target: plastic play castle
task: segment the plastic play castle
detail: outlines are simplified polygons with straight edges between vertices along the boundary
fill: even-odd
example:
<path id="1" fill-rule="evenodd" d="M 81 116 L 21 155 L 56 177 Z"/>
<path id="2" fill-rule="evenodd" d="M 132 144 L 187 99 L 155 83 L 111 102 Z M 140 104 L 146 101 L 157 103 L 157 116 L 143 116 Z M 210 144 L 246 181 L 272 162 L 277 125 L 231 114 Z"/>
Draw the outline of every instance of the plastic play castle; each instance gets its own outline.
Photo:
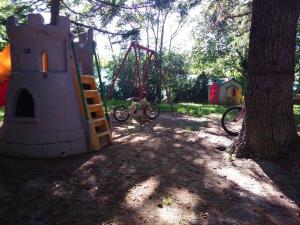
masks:
<path id="1" fill-rule="evenodd" d="M 37 158 L 42 158 L 63 156 L 98 150 L 104 145 L 112 143 L 112 136 L 93 74 L 93 52 L 92 48 L 93 38 L 92 30 L 79 36 L 79 42 L 74 44 L 72 49 L 73 36 L 70 32 L 70 23 L 68 18 L 60 16 L 56 25 L 45 25 L 43 17 L 39 14 L 29 14 L 26 24 L 20 25 L 14 16 L 7 19 L 7 33 L 9 38 L 11 54 L 12 72 L 10 77 L 3 125 L 0 131 L 0 154 L 20 157 Z"/>

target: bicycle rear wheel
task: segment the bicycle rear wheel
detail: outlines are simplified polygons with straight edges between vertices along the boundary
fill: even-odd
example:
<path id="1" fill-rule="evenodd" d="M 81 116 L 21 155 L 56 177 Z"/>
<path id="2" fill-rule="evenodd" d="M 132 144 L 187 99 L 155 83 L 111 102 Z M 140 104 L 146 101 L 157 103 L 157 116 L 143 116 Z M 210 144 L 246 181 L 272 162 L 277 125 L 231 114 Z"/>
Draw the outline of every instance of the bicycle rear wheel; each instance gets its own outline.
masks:
<path id="1" fill-rule="evenodd" d="M 243 107 L 236 106 L 234 107 L 232 107 L 225 111 L 222 117 L 221 122 L 223 128 L 229 135 L 233 136 L 237 136 L 240 131 L 242 127 L 243 119 L 243 115 L 240 115 L 242 108 Z"/>
<path id="2" fill-rule="evenodd" d="M 146 116 L 150 119 L 154 119 L 158 117 L 160 113 L 160 109 L 158 105 L 154 103 L 150 103 L 150 102 L 146 105 L 145 109 L 145 112 Z"/>
<path id="3" fill-rule="evenodd" d="M 114 110 L 114 117 L 117 121 L 122 122 L 126 121 L 130 116 L 129 109 L 125 106 L 120 105 L 122 106 L 117 106 Z"/>

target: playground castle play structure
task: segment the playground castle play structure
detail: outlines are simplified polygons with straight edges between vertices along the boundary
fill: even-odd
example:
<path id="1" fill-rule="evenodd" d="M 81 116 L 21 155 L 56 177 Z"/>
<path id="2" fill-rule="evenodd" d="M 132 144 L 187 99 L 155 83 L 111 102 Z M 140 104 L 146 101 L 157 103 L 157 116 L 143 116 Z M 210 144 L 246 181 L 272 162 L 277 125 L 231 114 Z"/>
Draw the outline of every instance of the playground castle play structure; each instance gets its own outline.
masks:
<path id="1" fill-rule="evenodd" d="M 7 33 L 9 38 L 12 69 L 6 102 L 4 122 L 0 130 L 0 154 L 19 157 L 36 158 L 42 158 L 64 156 L 99 150 L 105 145 L 112 143 L 112 137 L 102 100 L 98 91 L 94 76 L 93 59 L 93 35 L 91 31 L 80 35 L 78 43 L 73 43 L 73 36 L 70 32 L 70 23 L 68 18 L 60 16 L 56 25 L 45 25 L 43 17 L 39 14 L 29 14 L 26 24 L 20 25 L 14 16 L 7 19 Z"/>

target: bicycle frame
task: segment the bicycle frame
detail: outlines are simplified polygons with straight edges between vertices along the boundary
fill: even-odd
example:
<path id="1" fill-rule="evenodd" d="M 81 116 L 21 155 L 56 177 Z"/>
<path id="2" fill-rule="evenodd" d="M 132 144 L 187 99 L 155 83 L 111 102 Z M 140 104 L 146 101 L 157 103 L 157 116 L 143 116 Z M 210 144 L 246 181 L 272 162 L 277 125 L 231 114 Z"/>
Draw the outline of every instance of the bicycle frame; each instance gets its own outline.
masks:
<path id="1" fill-rule="evenodd" d="M 145 97 L 140 100 L 138 101 L 131 100 L 132 103 L 131 104 L 128 108 L 129 108 L 129 114 L 132 116 L 137 113 L 137 111 L 141 108 L 143 111 L 144 109 L 148 104 L 149 106 L 149 104 L 146 98 Z"/>
<path id="2" fill-rule="evenodd" d="M 243 105 L 241 110 L 236 117 L 235 117 L 233 121 L 236 122 L 237 122 L 241 119 L 245 117 L 244 116 L 246 111 L 245 105 Z"/>

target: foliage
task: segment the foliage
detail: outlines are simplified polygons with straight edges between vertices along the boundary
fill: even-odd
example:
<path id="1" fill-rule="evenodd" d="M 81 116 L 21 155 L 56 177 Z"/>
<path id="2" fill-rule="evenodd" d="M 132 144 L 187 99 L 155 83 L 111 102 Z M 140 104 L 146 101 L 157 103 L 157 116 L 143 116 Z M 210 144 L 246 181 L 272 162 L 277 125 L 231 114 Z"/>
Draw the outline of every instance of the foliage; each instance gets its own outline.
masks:
<path id="1" fill-rule="evenodd" d="M 69 17 L 73 25 L 72 26 L 73 32 L 77 33 L 82 32 L 83 29 L 89 26 L 94 28 L 96 30 L 101 31 L 101 30 L 109 35 L 110 31 L 105 30 L 114 20 L 114 19 L 119 17 L 122 10 L 125 5 L 126 0 L 111 1 L 102 1 L 84 0 L 78 1 L 80 0 L 65 0 L 61 1 L 61 5 L 60 14 L 65 15 Z M 118 33 L 127 36 L 128 32 L 124 31 L 125 29 L 121 30 L 115 30 L 111 33 Z M 135 33 L 134 29 L 129 32 Z M 77 6 L 80 5 L 80 7 Z"/>
<path id="2" fill-rule="evenodd" d="M 25 20 L 26 16 L 28 13 L 33 11 L 34 9 L 30 3 L 31 2 L 19 0 L 14 1 L 14 4 L 11 3 L 11 0 L 1 0 L 0 5 L 0 50 L 2 50 L 8 42 L 8 38 L 6 32 L 6 18 L 13 15 L 18 17 L 20 21 L 21 22 Z"/>
<path id="3" fill-rule="evenodd" d="M 137 8 L 134 10 L 121 10 L 116 22 L 119 27 L 129 26 L 134 27 L 139 27 L 140 33 L 146 33 L 146 39 L 143 44 L 154 49 L 161 56 L 162 51 L 164 50 L 165 36 L 165 26 L 166 22 L 170 19 L 170 15 L 176 15 L 176 21 L 172 20 L 173 24 L 177 24 L 177 26 L 174 30 L 173 33 L 168 41 L 169 43 L 169 51 L 170 49 L 172 40 L 177 34 L 185 20 L 190 10 L 202 1 L 198 0 L 194 0 L 190 1 L 186 0 L 173 0 L 169 1 L 161 0 L 151 0 L 153 1 L 148 1 L 149 5 L 147 7 Z M 133 36 L 134 40 L 140 40 L 141 35 L 137 35 L 139 36 L 134 37 Z M 137 4 L 140 4 L 145 1 L 136 1 Z"/>
<path id="4" fill-rule="evenodd" d="M 189 102 L 206 103 L 208 99 L 208 86 L 209 78 L 206 74 L 202 74 L 196 77 L 190 77 L 189 79 L 185 80 L 178 84 L 178 85 L 173 98 L 175 102 Z"/>
<path id="5" fill-rule="evenodd" d="M 114 88 L 113 97 L 116 98 L 124 99 L 137 96 L 138 94 L 138 83 L 136 79 L 135 72 L 136 68 L 135 57 L 134 53 L 130 53 L 127 58 L 119 75 L 119 77 L 116 81 Z M 150 67 L 149 74 L 148 78 L 145 83 L 145 88 L 149 98 L 153 100 L 155 99 L 155 85 L 157 81 L 156 77 L 157 75 L 157 67 L 155 62 L 152 62 L 152 64 Z M 109 61 L 103 66 L 105 71 L 107 72 L 107 76 L 105 78 L 108 82 L 110 86 L 115 75 L 119 67 L 120 62 L 123 60 L 123 54 L 118 56 L 118 60 L 113 60 Z M 142 78 L 144 73 L 146 65 L 146 61 L 147 57 L 144 53 L 140 52 L 140 71 Z"/>
<path id="6" fill-rule="evenodd" d="M 204 74 L 197 76 L 192 76 L 193 78 L 189 75 L 189 57 L 185 54 L 176 53 L 172 51 L 163 54 L 163 68 L 169 92 L 174 102 L 186 101 L 199 102 L 207 102 L 208 94 L 208 77 Z M 115 98 L 125 99 L 130 97 L 137 96 L 137 88 L 134 82 L 135 78 L 134 73 L 135 69 L 135 60 L 133 55 L 129 53 L 128 59 L 124 65 L 124 67 L 121 72 L 120 78 L 116 84 L 116 90 L 113 96 Z M 157 70 L 157 66 L 154 61 L 149 72 L 149 77 L 145 83 L 148 99 L 154 100 L 158 100 L 157 91 L 156 89 L 158 81 L 160 77 Z M 108 74 L 107 79 L 110 83 L 113 77 L 113 73 L 119 65 L 113 60 L 106 65 L 106 70 Z M 141 53 L 141 70 L 143 75 L 145 65 L 145 56 Z M 118 56 L 120 62 L 122 60 L 120 56 Z"/>
<path id="7" fill-rule="evenodd" d="M 163 54 L 163 68 L 164 72 L 170 93 L 171 97 L 174 101 L 178 101 L 178 96 L 181 95 L 180 91 L 182 90 L 186 90 L 187 85 L 184 84 L 188 83 L 188 79 L 187 81 L 188 74 L 188 70 L 189 68 L 187 56 L 183 54 L 176 53 L 172 51 L 171 51 L 166 54 Z"/>
<path id="8" fill-rule="evenodd" d="M 0 121 L 2 121 L 4 116 L 4 108 L 2 107 L 0 107 Z"/>
<path id="9" fill-rule="evenodd" d="M 136 10 L 121 10 L 120 13 L 116 19 L 116 23 L 119 28 L 128 26 L 138 28 L 140 32 L 136 36 L 132 36 L 127 41 L 121 40 L 119 37 L 111 38 L 109 43 L 116 43 L 121 44 L 122 47 L 129 45 L 128 41 L 140 41 L 142 44 L 155 50 L 158 54 L 158 56 L 164 65 L 163 52 L 167 50 L 164 44 L 168 43 L 168 49 L 169 53 L 171 51 L 172 41 L 178 33 L 181 27 L 184 23 L 189 11 L 198 4 L 201 0 L 186 1 L 188 0 L 170 1 L 154 0 L 148 2 L 150 6 L 134 9 Z M 151 90 L 151 99 L 155 96 L 158 100 L 160 102 L 162 98 L 162 84 L 157 73 L 155 71 L 150 79 L 149 85 Z M 173 30 L 169 40 L 166 40 L 165 31 L 165 27 L 166 23 L 170 17 L 170 15 L 176 15 L 176 20 L 173 19 L 173 24 L 177 24 L 177 27 Z M 147 40 L 140 40 L 143 33 Z M 141 0 L 136 2 L 141 4 Z M 112 44 L 111 47 L 113 49 Z"/>
<path id="10" fill-rule="evenodd" d="M 231 148 L 227 148 L 226 151 L 228 154 L 228 160 L 229 162 L 233 162 L 235 159 L 234 152 L 235 154 L 235 149 L 230 147 Z"/>
<path id="11" fill-rule="evenodd" d="M 163 204 L 168 206 L 172 205 L 173 201 L 171 197 L 167 197 L 163 199 Z"/>
<path id="12" fill-rule="evenodd" d="M 186 54 L 180 54 L 172 51 L 167 54 L 163 56 L 163 60 L 164 64 L 163 63 L 164 70 L 167 80 L 168 85 L 172 98 L 174 102 L 184 102 L 182 101 L 191 102 L 207 102 L 208 96 L 208 84 L 209 80 L 208 76 L 204 73 L 200 75 L 189 75 L 190 69 L 190 57 Z"/>
<path id="13" fill-rule="evenodd" d="M 294 109 L 295 123 L 298 125 L 300 125 L 300 105 L 294 105 Z"/>
<path id="14" fill-rule="evenodd" d="M 117 81 L 116 86 L 116 92 L 114 92 L 114 97 L 118 97 L 119 98 L 124 99 L 138 95 L 136 94 L 137 90 L 135 81 L 135 77 L 134 73 L 135 69 L 135 63 L 134 65 L 135 60 L 134 55 L 130 54 L 129 54 L 126 62 L 120 74 L 119 80 Z M 118 68 L 118 63 L 114 66 L 115 61 L 110 61 L 109 63 L 110 71 L 115 70 Z M 108 79 L 112 81 L 113 75 L 113 73 L 110 73 Z M 120 61 L 122 60 L 121 58 Z"/>
<path id="15" fill-rule="evenodd" d="M 295 73 L 295 82 L 294 89 L 295 93 L 300 93 L 300 17 L 299 19 L 297 30 L 296 43 L 296 45 L 295 62 L 296 60 Z"/>
<path id="16" fill-rule="evenodd" d="M 237 78 L 246 75 L 247 71 L 247 61 L 251 10 L 251 1 L 227 0 L 216 1 L 207 1 L 203 6 L 202 17 L 199 18 L 198 26 L 194 35 L 196 42 L 193 51 L 193 58 L 194 70 L 207 73 L 212 75 L 224 77 L 233 77 Z"/>

